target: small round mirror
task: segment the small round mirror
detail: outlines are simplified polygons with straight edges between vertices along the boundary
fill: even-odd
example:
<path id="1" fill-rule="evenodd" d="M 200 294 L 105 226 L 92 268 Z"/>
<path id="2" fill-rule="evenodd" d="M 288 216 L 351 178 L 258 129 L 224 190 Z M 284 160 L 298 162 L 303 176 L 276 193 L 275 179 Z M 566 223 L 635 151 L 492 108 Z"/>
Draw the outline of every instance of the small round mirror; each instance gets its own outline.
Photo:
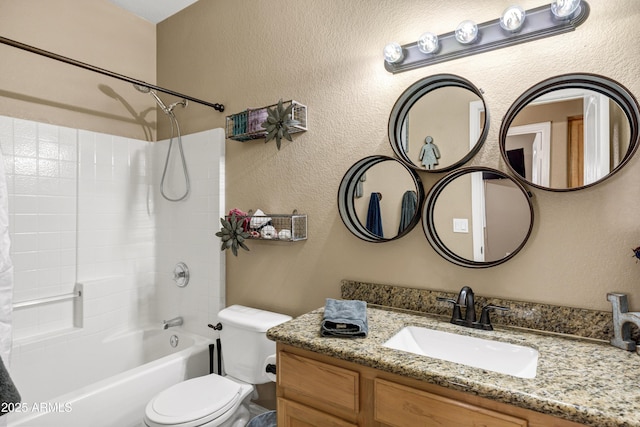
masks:
<path id="1" fill-rule="evenodd" d="M 605 77 L 588 74 L 570 74 L 552 78 L 537 84 L 521 95 L 509 109 L 502 123 L 499 139 L 502 156 L 517 177 L 538 188 L 555 191 L 569 191 L 585 188 L 601 182 L 621 169 L 630 159 L 638 147 L 638 125 L 640 117 L 637 101 L 624 87 Z"/>
<path id="2" fill-rule="evenodd" d="M 528 191 L 518 182 L 500 171 L 484 167 L 471 167 L 459 169 L 447 175 L 436 183 L 427 195 L 423 210 L 422 223 L 425 234 L 432 247 L 443 257 L 454 264 L 474 268 L 481 268 L 495 266 L 510 259 L 521 250 L 530 235 L 533 224 L 533 209 Z"/>
<path id="3" fill-rule="evenodd" d="M 338 193 L 338 204 L 340 216 L 348 229 L 359 238 L 371 242 L 383 242 L 400 238 L 412 230 L 419 221 L 421 204 L 424 198 L 424 190 L 419 176 L 412 170 L 394 158 L 378 155 L 364 158 L 352 166 L 343 177 Z"/>
<path id="4" fill-rule="evenodd" d="M 468 161 L 480 149 L 487 135 L 489 123 L 488 113 L 480 90 L 467 80 L 454 75 L 440 74 L 420 80 L 407 89 L 398 99 L 391 112 L 388 129 L 391 146 L 398 158 L 413 169 L 431 172 L 444 172 L 452 170 Z"/>

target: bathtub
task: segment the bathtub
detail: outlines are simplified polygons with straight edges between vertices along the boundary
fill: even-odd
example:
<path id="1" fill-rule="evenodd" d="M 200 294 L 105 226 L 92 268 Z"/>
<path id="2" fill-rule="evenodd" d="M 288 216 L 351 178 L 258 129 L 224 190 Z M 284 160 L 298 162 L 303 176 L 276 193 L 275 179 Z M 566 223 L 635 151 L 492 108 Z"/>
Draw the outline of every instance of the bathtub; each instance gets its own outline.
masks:
<path id="1" fill-rule="evenodd" d="M 19 374 L 14 379 L 24 399 L 8 416 L 8 427 L 50 427 L 54 426 L 77 427 L 137 427 L 141 425 L 145 405 L 154 395 L 172 385 L 186 379 L 209 374 L 209 354 L 208 347 L 211 342 L 205 338 L 187 333 L 177 328 L 164 329 L 141 329 L 101 338 L 98 346 L 87 346 L 86 353 L 71 351 L 64 357 L 69 369 L 58 369 L 57 378 L 52 378 L 57 372 L 46 372 L 47 378 L 30 386 L 25 381 L 22 389 Z M 18 366 L 16 370 L 17 375 L 29 367 Z M 53 394 L 51 398 L 43 394 L 43 387 L 46 393 Z M 39 364 L 34 370 L 43 369 Z"/>

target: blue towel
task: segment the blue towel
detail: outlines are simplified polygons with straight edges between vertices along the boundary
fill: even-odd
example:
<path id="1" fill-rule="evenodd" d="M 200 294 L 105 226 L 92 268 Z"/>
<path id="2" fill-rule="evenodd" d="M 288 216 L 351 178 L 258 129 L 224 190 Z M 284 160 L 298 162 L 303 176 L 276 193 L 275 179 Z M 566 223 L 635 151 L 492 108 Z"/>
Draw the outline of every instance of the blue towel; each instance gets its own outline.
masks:
<path id="1" fill-rule="evenodd" d="M 323 319 L 321 326 L 321 335 L 327 337 L 327 336 L 340 337 L 366 337 L 368 332 L 368 325 L 366 309 L 366 302 L 358 300 L 338 300 L 327 298 L 326 301 Z"/>
<path id="2" fill-rule="evenodd" d="M 383 238 L 383 231 L 381 215 L 380 206 L 380 202 L 379 193 L 374 192 L 371 193 L 369 205 L 367 215 L 366 225 L 366 229 L 375 235 Z"/>
<path id="3" fill-rule="evenodd" d="M 21 397 L 6 369 L 1 357 L 0 358 L 0 403 L 2 407 L 0 410 L 0 417 L 9 411 L 6 409 L 11 407 L 10 403 L 16 404 L 21 401 Z"/>

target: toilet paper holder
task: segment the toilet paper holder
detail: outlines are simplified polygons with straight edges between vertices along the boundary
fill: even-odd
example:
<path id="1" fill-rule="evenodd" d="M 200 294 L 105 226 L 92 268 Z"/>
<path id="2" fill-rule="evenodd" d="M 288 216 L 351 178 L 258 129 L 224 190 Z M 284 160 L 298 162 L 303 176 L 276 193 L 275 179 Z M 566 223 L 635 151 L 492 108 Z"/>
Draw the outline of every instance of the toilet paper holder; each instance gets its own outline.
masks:
<path id="1" fill-rule="evenodd" d="M 276 372 L 276 365 L 274 364 L 267 364 L 265 368 L 265 372 L 267 373 L 274 374 L 275 376 Z"/>

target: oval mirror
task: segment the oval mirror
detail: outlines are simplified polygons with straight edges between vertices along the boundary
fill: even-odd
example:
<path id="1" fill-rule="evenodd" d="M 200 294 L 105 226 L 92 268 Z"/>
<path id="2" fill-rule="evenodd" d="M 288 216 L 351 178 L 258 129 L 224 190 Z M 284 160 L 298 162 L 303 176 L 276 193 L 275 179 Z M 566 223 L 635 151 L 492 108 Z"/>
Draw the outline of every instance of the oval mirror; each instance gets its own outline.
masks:
<path id="1" fill-rule="evenodd" d="M 410 86 L 398 99 L 391 112 L 388 128 L 389 137 L 392 148 L 399 159 L 413 169 L 431 172 L 444 172 L 452 170 L 470 160 L 481 147 L 487 135 L 489 124 L 488 112 L 481 91 L 466 79 L 451 74 L 439 74 L 422 79 Z"/>
<path id="2" fill-rule="evenodd" d="M 349 169 L 343 178 L 338 191 L 338 209 L 343 222 L 352 233 L 363 240 L 371 242 L 383 242 L 397 239 L 411 231 L 419 221 L 424 194 L 423 185 L 418 175 L 404 164 L 391 157 L 377 155 L 361 159 Z"/>
<path id="3" fill-rule="evenodd" d="M 638 147 L 638 126 L 640 115 L 637 101 L 624 87 L 605 77 L 589 74 L 568 74 L 542 81 L 523 93 L 508 110 L 501 126 L 499 137 L 502 156 L 515 175 L 535 187 L 553 191 L 570 191 L 589 187 L 601 182 L 621 169 L 631 158 Z"/>
<path id="4" fill-rule="evenodd" d="M 435 184 L 427 195 L 423 210 L 422 223 L 425 234 L 432 247 L 443 257 L 454 264 L 474 268 L 481 268 L 494 266 L 509 260 L 521 250 L 529 237 L 533 224 L 533 208 L 530 200 L 531 194 L 517 181 L 500 171 L 484 167 L 469 167 L 459 169 L 447 175 Z"/>

